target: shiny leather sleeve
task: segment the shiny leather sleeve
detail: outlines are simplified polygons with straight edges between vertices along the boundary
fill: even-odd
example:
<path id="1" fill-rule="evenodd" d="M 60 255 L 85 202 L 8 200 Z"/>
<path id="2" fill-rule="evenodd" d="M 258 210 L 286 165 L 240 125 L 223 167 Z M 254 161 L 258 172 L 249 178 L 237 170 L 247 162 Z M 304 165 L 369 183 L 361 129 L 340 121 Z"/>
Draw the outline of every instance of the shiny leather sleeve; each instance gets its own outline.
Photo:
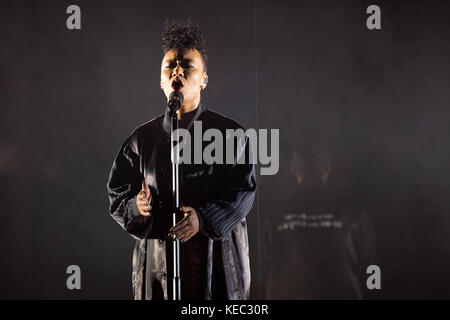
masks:
<path id="1" fill-rule="evenodd" d="M 141 189 L 142 183 L 144 179 L 140 171 L 139 160 L 139 156 L 131 149 L 130 137 L 124 143 L 121 148 L 115 159 L 110 172 L 107 187 L 110 205 L 110 213 L 114 220 L 131 235 L 134 239 L 144 239 L 150 234 L 152 225 L 152 217 L 147 217 L 140 214 L 136 205 L 136 196 Z"/>
<path id="2" fill-rule="evenodd" d="M 247 216 L 251 209 L 255 198 L 256 189 L 255 164 L 238 164 L 235 156 L 235 164 L 231 165 L 219 165 L 218 175 L 209 183 L 211 190 L 208 201 L 202 205 L 196 207 L 197 212 L 201 215 L 204 224 L 203 231 L 206 235 L 213 239 L 217 240 L 222 238 L 232 230 Z M 250 149 L 247 139 L 245 147 L 245 151 L 248 157 Z"/>

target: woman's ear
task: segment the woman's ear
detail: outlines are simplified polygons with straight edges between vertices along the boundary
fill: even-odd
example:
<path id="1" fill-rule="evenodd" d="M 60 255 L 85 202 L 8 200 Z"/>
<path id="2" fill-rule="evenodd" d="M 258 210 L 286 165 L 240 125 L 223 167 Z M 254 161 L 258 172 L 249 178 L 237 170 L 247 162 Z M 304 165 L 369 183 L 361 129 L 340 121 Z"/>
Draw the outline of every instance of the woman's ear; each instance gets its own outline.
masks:
<path id="1" fill-rule="evenodd" d="M 201 90 L 204 90 L 206 87 L 208 83 L 208 76 L 205 72 L 201 86 Z"/>

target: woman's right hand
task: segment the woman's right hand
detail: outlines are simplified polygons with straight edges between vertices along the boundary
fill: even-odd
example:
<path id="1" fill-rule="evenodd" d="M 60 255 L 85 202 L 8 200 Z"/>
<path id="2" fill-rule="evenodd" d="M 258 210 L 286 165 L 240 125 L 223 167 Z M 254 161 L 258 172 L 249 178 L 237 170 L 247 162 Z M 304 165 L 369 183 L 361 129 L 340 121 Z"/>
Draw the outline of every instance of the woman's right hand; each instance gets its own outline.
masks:
<path id="1" fill-rule="evenodd" d="M 142 188 L 140 192 L 138 194 L 136 198 L 136 204 L 141 215 L 146 216 L 150 216 L 151 214 L 151 202 L 152 196 L 149 188 L 147 184 L 143 180 L 142 184 Z"/>

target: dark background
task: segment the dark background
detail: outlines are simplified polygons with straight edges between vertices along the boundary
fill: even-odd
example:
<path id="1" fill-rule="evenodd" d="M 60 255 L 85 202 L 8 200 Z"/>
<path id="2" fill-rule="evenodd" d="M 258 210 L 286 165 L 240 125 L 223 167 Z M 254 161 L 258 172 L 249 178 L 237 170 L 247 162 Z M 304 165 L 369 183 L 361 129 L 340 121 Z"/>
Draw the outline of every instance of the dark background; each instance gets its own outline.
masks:
<path id="1" fill-rule="evenodd" d="M 450 3 L 445 1 L 158 1 L 1 1 L 0 6 L 0 197 L 1 201 L 0 244 L 0 298 L 100 298 L 131 299 L 131 255 L 134 241 L 109 217 L 106 182 L 113 159 L 123 141 L 134 128 L 162 113 L 165 98 L 158 85 L 162 54 L 160 34 L 165 17 L 192 17 L 204 30 L 209 58 L 209 85 L 202 99 L 208 107 L 237 120 L 247 128 L 280 128 L 281 142 L 294 139 L 304 131 L 325 132 L 333 137 L 335 157 L 343 176 L 351 177 L 353 195 L 367 207 L 375 229 L 382 280 L 381 298 L 450 298 L 449 171 L 449 109 Z M 276 177 L 259 177 L 258 197 L 248 218 L 252 273 L 252 298 L 263 298 L 264 213 L 267 200 L 276 195 Z M 72 264 L 80 265 L 82 272 L 82 291 L 66 289 L 66 267 Z M 66 7 L 74 3 L 81 7 L 82 30 L 70 31 L 66 28 Z M 366 29 L 366 7 L 375 3 L 381 7 L 382 29 L 373 31 Z"/>

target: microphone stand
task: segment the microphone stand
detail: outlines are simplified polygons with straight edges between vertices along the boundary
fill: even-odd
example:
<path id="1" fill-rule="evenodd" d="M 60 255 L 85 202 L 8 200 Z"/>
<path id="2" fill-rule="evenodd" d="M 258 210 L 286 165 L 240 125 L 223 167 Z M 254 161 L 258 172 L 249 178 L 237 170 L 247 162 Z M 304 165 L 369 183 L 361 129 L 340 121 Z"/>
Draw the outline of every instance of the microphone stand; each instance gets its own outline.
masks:
<path id="1" fill-rule="evenodd" d="M 172 181 L 173 203 L 173 217 L 172 224 L 174 227 L 177 223 L 179 210 L 179 140 L 177 111 L 181 106 L 183 100 L 183 96 L 181 92 L 175 91 L 170 94 L 168 105 L 169 109 L 169 113 L 171 116 L 171 149 L 172 171 Z M 181 300 L 181 288 L 180 265 L 180 239 L 173 237 L 173 300 Z M 173 136 L 175 133 L 175 140 Z"/>

